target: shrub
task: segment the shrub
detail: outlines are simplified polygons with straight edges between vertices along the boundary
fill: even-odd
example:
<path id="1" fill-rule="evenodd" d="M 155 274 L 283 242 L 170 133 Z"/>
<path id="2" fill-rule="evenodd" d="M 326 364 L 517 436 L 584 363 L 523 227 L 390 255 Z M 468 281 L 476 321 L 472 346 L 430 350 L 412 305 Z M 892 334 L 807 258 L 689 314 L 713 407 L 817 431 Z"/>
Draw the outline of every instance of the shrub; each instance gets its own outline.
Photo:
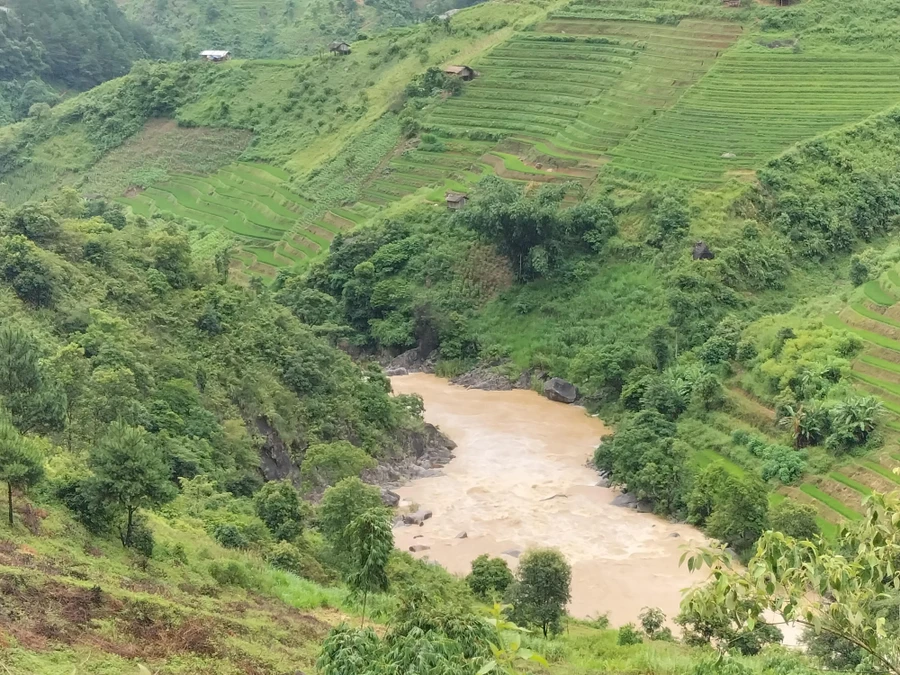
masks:
<path id="1" fill-rule="evenodd" d="M 808 504 L 803 504 L 788 500 L 784 500 L 771 509 L 769 515 L 769 525 L 772 530 L 779 531 L 798 540 L 812 540 L 821 533 L 816 519 L 817 513 L 814 507 Z"/>
<path id="2" fill-rule="evenodd" d="M 215 561 L 209 564 L 209 573 L 220 586 L 235 586 L 247 589 L 253 589 L 256 585 L 255 580 L 245 565 L 237 561 L 231 560 L 224 562 Z"/>
<path id="3" fill-rule="evenodd" d="M 789 485 L 795 483 L 802 475 L 806 469 L 806 461 L 800 452 L 781 445 L 772 445 L 767 448 L 766 455 L 766 461 L 762 469 L 762 479 L 767 481 L 772 478 L 776 478 L 784 484 Z"/>
<path id="4" fill-rule="evenodd" d="M 633 623 L 628 623 L 619 628 L 617 640 L 617 644 L 621 646 L 628 646 L 640 644 L 643 642 L 643 638 L 640 632 L 638 631 Z"/>
<path id="5" fill-rule="evenodd" d="M 153 554 L 155 542 L 153 534 L 145 519 L 137 517 L 132 526 L 132 531 L 128 546 L 146 558 L 151 558 Z"/>
<path id="6" fill-rule="evenodd" d="M 646 635 L 652 640 L 662 640 L 669 641 L 673 639 L 671 629 L 665 626 L 666 615 L 658 608 L 644 608 L 639 615 L 639 619 L 642 627 Z"/>
<path id="7" fill-rule="evenodd" d="M 212 535 L 220 544 L 226 548 L 237 549 L 245 549 L 249 547 L 249 541 L 237 526 L 231 523 L 219 523 L 213 529 Z"/>
<path id="8" fill-rule="evenodd" d="M 484 600 L 490 600 L 495 596 L 502 596 L 510 585 L 514 582 L 514 577 L 505 560 L 498 558 L 491 558 L 486 553 L 477 557 L 472 563 L 472 571 L 466 578 L 467 583 L 476 596 Z"/>
<path id="9" fill-rule="evenodd" d="M 274 567 L 295 574 L 300 577 L 322 584 L 332 582 L 332 578 L 310 551 L 285 541 L 281 541 L 269 546 L 264 555 L 265 560 Z"/>

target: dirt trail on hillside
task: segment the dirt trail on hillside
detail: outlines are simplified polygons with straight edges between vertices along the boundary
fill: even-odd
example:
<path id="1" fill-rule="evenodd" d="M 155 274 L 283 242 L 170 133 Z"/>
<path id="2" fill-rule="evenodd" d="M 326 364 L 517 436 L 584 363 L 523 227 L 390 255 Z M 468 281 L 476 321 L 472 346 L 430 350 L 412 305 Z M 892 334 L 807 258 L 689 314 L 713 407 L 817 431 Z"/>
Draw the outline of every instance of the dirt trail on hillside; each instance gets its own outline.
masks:
<path id="1" fill-rule="evenodd" d="M 614 625 L 635 621 L 643 606 L 659 607 L 672 619 L 678 612 L 681 590 L 701 580 L 678 563 L 685 546 L 693 548 L 705 541 L 701 533 L 689 526 L 672 524 L 654 516 L 610 504 L 618 492 L 597 486 L 598 474 L 586 465 L 606 429 L 600 420 L 588 416 L 582 408 L 552 402 L 531 391 L 484 391 L 463 389 L 431 375 L 417 374 L 392 378 L 395 393 L 419 393 L 425 401 L 425 420 L 436 425 L 458 444 L 454 458 L 443 470 L 443 476 L 418 479 L 398 491 L 405 504 L 415 504 L 435 514 L 421 526 L 399 526 L 394 530 L 398 548 L 422 545 L 430 548 L 414 555 L 432 558 L 457 575 L 469 573 L 471 561 L 480 554 L 502 555 L 514 569 L 517 557 L 504 551 L 522 551 L 535 546 L 558 546 L 573 566 L 571 614 L 579 618 L 608 613 Z"/>

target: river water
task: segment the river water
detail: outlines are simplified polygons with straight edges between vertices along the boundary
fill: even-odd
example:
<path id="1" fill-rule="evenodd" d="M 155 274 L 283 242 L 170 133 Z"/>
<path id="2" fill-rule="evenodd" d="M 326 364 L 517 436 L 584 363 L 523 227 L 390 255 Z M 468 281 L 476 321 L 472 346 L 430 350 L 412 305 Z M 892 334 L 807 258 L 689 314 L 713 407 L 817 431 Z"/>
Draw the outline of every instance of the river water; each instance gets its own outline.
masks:
<path id="1" fill-rule="evenodd" d="M 559 547 L 573 567 L 571 614 L 582 619 L 607 613 L 614 626 L 635 620 L 643 607 L 660 607 L 671 620 L 678 612 L 681 590 L 701 580 L 678 563 L 683 551 L 705 543 L 702 534 L 690 526 L 673 524 L 657 517 L 610 504 L 618 492 L 597 486 L 598 474 L 586 465 L 606 429 L 601 421 L 588 415 L 583 408 L 552 402 L 532 391 L 489 392 L 458 387 L 432 375 L 417 374 L 391 378 L 395 393 L 418 393 L 425 401 L 425 420 L 437 426 L 458 444 L 454 458 L 443 470 L 443 476 L 417 479 L 398 491 L 405 503 L 434 511 L 422 527 L 396 527 L 395 544 L 404 551 L 415 544 L 431 547 L 415 556 L 433 559 L 455 574 L 468 574 L 471 561 L 480 554 L 502 555 L 514 569 L 517 559 L 503 551 L 522 551 L 535 546 Z"/>

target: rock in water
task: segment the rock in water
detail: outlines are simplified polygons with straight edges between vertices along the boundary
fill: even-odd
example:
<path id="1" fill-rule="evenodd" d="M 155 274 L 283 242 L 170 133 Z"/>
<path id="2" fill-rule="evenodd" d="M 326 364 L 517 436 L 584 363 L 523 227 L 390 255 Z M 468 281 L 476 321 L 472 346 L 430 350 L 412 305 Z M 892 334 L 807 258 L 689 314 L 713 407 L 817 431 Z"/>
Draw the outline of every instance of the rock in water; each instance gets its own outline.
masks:
<path id="1" fill-rule="evenodd" d="M 382 488 L 381 493 L 381 499 L 383 504 L 388 507 L 397 507 L 400 501 L 400 496 L 393 491 Z"/>
<path id="2" fill-rule="evenodd" d="M 458 539 L 464 539 L 468 538 L 467 532 L 461 532 L 455 536 Z"/>
<path id="3" fill-rule="evenodd" d="M 414 553 L 429 550 L 431 546 L 423 545 L 414 545 L 409 547 L 409 551 Z"/>
<path id="4" fill-rule="evenodd" d="M 397 367 L 399 368 L 390 368 L 385 371 L 385 373 L 388 377 L 401 376 L 405 376 L 409 374 L 409 373 L 407 368 Z"/>
<path id="5" fill-rule="evenodd" d="M 621 493 L 614 498 L 611 503 L 614 506 L 622 507 L 626 508 L 637 509 L 638 504 L 638 500 L 634 495 L 626 493 Z"/>
<path id="6" fill-rule="evenodd" d="M 433 514 L 428 510 L 421 510 L 420 510 L 410 514 L 405 514 L 403 517 L 403 523 L 411 525 L 422 525 L 424 521 L 431 518 Z"/>
<path id="7" fill-rule="evenodd" d="M 559 378 L 554 377 L 547 381 L 544 386 L 544 395 L 551 400 L 568 404 L 573 403 L 577 397 L 577 389 L 573 384 Z"/>
<path id="8" fill-rule="evenodd" d="M 515 558 L 519 558 L 521 554 L 521 551 L 517 549 L 510 549 L 505 551 L 504 552 L 503 550 L 502 555 L 506 555 Z"/>

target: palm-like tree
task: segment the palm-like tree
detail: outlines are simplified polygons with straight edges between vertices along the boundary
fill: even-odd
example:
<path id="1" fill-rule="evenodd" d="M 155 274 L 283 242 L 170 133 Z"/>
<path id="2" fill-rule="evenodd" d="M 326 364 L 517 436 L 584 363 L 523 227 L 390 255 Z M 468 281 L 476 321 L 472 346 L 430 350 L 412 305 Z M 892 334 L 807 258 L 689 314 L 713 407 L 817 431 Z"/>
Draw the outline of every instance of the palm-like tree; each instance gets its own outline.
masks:
<path id="1" fill-rule="evenodd" d="M 869 435 L 874 429 L 883 411 L 883 404 L 872 396 L 859 396 L 840 402 L 832 410 L 832 423 L 836 431 L 850 435 L 856 440 L 857 444 L 864 444 L 868 439 Z"/>
<path id="2" fill-rule="evenodd" d="M 779 425 L 790 430 L 794 441 L 795 448 L 800 449 L 817 443 L 822 437 L 825 427 L 821 409 L 814 405 L 800 404 L 796 406 L 789 405 L 785 407 L 785 413 L 779 421 Z"/>

